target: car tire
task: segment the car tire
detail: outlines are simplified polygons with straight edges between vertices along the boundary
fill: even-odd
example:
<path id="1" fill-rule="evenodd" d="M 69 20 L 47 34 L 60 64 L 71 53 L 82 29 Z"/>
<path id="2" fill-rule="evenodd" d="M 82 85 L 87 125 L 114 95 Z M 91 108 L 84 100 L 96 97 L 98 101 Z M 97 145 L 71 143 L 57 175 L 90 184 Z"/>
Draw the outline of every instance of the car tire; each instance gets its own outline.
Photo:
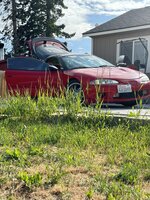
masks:
<path id="1" fill-rule="evenodd" d="M 85 98 L 83 90 L 81 85 L 80 82 L 77 81 L 77 80 L 74 80 L 70 81 L 67 87 L 67 93 L 72 92 L 73 93 L 74 101 L 79 94 L 81 104 L 84 104 L 85 102 Z"/>

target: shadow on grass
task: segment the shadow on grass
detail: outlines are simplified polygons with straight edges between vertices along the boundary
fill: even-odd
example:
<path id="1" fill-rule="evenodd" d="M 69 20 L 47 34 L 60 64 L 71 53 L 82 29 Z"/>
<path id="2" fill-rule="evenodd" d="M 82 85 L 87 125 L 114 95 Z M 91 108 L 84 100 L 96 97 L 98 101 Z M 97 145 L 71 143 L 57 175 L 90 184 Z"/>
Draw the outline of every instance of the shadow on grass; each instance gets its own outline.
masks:
<path id="1" fill-rule="evenodd" d="M 105 114 L 100 114 L 88 116 L 84 116 L 80 115 L 81 116 L 75 116 L 68 114 L 64 114 L 62 115 L 52 115 L 48 117 L 44 118 L 40 118 L 40 117 L 35 120 L 36 119 L 28 118 L 26 119 L 18 117 L 13 117 L 1 119 L 1 121 L 4 121 L 10 129 L 16 128 L 16 124 L 22 123 L 28 125 L 34 125 L 38 124 L 49 125 L 55 125 L 59 124 L 61 126 L 68 124 L 73 124 L 79 128 L 86 126 L 87 128 L 91 128 L 91 127 L 96 129 L 99 128 L 112 128 L 120 126 L 125 127 L 132 131 L 133 129 L 134 131 L 139 130 L 139 128 L 144 126 L 148 128 L 150 126 L 147 120 L 127 118 L 123 117 L 118 117 Z"/>

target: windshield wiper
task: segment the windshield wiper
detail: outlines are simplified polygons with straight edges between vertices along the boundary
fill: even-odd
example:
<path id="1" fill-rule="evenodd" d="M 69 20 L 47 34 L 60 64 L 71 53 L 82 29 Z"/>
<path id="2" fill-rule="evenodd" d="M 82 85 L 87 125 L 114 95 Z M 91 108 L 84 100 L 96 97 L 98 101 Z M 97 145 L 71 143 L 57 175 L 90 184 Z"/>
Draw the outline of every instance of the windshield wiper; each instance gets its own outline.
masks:
<path id="1" fill-rule="evenodd" d="M 115 65 L 109 65 L 111 66 L 107 65 L 101 65 L 98 67 L 115 67 Z"/>
<path id="2" fill-rule="evenodd" d="M 84 66 L 80 67 L 82 66 L 78 67 L 71 68 L 73 69 L 78 69 L 87 68 L 89 67 Z"/>
<path id="3" fill-rule="evenodd" d="M 101 65 L 98 67 L 107 67 L 109 65 Z"/>

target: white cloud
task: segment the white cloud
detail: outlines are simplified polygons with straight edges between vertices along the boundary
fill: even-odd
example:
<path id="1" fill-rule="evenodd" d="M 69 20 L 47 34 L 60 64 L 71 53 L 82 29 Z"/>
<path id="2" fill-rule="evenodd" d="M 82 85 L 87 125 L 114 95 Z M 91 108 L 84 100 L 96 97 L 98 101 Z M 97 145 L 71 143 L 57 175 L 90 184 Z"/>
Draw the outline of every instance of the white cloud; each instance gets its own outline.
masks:
<path id="1" fill-rule="evenodd" d="M 86 17 L 88 14 L 92 14 L 92 12 L 90 10 L 83 6 L 81 6 L 73 0 L 64 0 L 65 5 L 69 8 L 64 10 L 65 16 L 58 21 L 58 23 L 64 23 L 66 26 L 64 30 L 65 31 L 69 33 L 76 33 L 74 38 L 79 38 L 81 37 L 81 33 L 88 30 L 92 28 L 92 25 L 88 23 L 87 22 Z"/>
<path id="2" fill-rule="evenodd" d="M 79 0 L 75 0 L 76 3 L 82 5 L 80 6 L 87 7 L 90 11 L 92 8 L 94 14 L 95 12 L 95 11 L 99 14 L 101 14 L 101 11 L 105 10 L 109 14 L 111 14 L 110 11 L 123 11 L 131 9 L 143 7 L 147 5 L 150 5 L 150 0 L 118 0 L 83 0 L 85 1 Z"/>
<path id="3" fill-rule="evenodd" d="M 66 25 L 65 30 L 66 32 L 71 33 L 76 33 L 75 37 L 72 38 L 73 40 L 78 39 L 82 37 L 82 33 L 94 27 L 96 23 L 100 23 L 101 19 L 104 15 L 108 15 L 114 17 L 119 15 L 129 10 L 138 8 L 150 5 L 150 0 L 64 0 L 64 4 L 68 7 L 68 9 L 64 9 L 65 16 L 60 19 L 59 19 L 58 23 L 63 23 Z M 89 22 L 89 16 L 95 15 L 94 14 L 98 15 L 97 21 L 94 22 L 95 24 L 93 24 Z M 2 28 L 3 24 L 0 15 L 0 29 Z M 1 6 L 0 10 L 0 12 L 2 8 Z"/>
<path id="4" fill-rule="evenodd" d="M 129 10 L 147 6 L 150 5 L 150 0 L 64 0 L 65 5 L 69 8 L 64 10 L 65 16 L 59 20 L 59 23 L 63 23 L 66 25 L 65 30 L 66 32 L 71 33 L 76 32 L 76 34 L 74 38 L 71 39 L 78 39 L 82 37 L 82 33 L 93 28 L 94 24 L 89 23 L 88 19 L 89 15 L 95 15 L 93 14 L 99 15 L 99 19 L 94 23 L 99 23 L 101 18 L 102 18 L 102 15 L 110 15 L 113 17 L 117 16 Z"/>

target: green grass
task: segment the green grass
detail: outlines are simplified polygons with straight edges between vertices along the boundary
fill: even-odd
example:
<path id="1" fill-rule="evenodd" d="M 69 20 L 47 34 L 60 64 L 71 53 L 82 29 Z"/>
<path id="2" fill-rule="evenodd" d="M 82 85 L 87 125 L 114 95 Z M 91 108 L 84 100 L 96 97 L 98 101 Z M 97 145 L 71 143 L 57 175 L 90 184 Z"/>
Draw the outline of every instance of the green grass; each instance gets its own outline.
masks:
<path id="1" fill-rule="evenodd" d="M 7 99 L 1 99 L 0 104 L 0 113 L 7 117 L 0 119 L 0 199 L 48 199 L 79 200 L 85 199 L 130 200 L 148 200 L 150 197 L 150 176 L 149 172 L 150 160 L 150 124 L 143 125 L 136 120 L 132 122 L 127 120 L 117 119 L 101 112 L 100 105 L 96 105 L 97 113 L 93 107 L 86 108 L 78 103 L 79 101 L 72 103 L 70 98 L 53 98 L 41 95 L 37 101 L 32 100 L 29 96 L 21 97 L 19 95 L 16 97 L 10 97 Z"/>

